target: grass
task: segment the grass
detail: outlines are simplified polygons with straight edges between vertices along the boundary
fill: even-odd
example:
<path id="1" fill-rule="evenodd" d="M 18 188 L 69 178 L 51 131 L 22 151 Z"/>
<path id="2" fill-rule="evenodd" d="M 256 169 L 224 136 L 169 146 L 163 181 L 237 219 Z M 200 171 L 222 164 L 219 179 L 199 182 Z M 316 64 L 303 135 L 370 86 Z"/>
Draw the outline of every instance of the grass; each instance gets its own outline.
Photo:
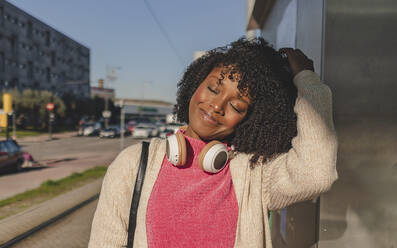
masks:
<path id="1" fill-rule="evenodd" d="M 40 135 L 45 133 L 45 132 L 30 130 L 17 130 L 16 132 L 16 136 L 19 137 L 36 136 Z M 0 137 L 5 137 L 6 135 L 6 133 L 4 129 L 0 132 Z M 12 136 L 13 134 L 12 128 L 10 131 L 9 129 L 9 135 Z"/>
<path id="2" fill-rule="evenodd" d="M 45 201 L 71 190 L 82 186 L 83 185 L 102 177 L 106 174 L 107 167 L 103 166 L 97 166 L 99 167 L 92 168 L 80 173 L 74 173 L 67 177 L 57 180 L 48 180 L 42 183 L 39 187 L 16 195 L 0 201 L 0 219 L 2 219 L 22 211 L 34 205 Z"/>
<path id="3" fill-rule="evenodd" d="M 31 136 L 37 136 L 45 134 L 48 134 L 48 130 L 36 130 L 32 129 L 18 130 L 17 128 L 16 132 L 16 136 L 19 138 Z M 52 131 L 54 132 L 52 133 L 61 133 L 71 131 L 75 131 L 76 129 L 72 127 L 58 127 Z M 0 133 L 0 137 L 5 137 L 6 135 L 5 128 L 1 128 Z M 9 136 L 11 137 L 13 134 L 12 128 L 10 128 L 9 131 Z"/>

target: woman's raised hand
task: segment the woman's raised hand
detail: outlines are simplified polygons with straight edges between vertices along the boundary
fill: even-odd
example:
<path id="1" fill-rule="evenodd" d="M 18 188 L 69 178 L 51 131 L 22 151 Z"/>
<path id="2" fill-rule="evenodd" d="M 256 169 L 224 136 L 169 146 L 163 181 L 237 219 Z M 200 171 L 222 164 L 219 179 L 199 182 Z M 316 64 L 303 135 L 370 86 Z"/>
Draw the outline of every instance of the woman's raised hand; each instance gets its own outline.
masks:
<path id="1" fill-rule="evenodd" d="M 309 70 L 314 71 L 313 61 L 306 56 L 300 49 L 284 48 L 280 48 L 279 52 L 286 55 L 292 72 L 293 76 L 297 75 L 300 72 L 304 70 Z"/>

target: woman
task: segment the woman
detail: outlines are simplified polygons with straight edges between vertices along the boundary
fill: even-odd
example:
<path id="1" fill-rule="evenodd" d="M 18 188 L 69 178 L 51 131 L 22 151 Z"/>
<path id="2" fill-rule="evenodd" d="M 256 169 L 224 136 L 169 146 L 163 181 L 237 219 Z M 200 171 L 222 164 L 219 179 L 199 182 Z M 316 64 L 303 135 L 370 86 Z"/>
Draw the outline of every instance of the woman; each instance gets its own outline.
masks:
<path id="1" fill-rule="evenodd" d="M 336 160 L 337 142 L 332 119 L 331 92 L 313 71 L 313 63 L 300 50 L 282 49 L 279 53 L 270 47 L 262 38 L 251 41 L 241 39 L 228 46 L 212 50 L 189 66 L 178 86 L 177 101 L 175 112 L 179 121 L 187 123 L 187 127 L 179 131 L 177 141 L 186 142 L 186 161 L 173 161 L 171 156 L 166 157 L 166 140 L 153 139 L 150 144 L 148 165 L 139 205 L 134 247 L 272 247 L 267 211 L 283 208 L 293 203 L 313 198 L 330 188 L 337 177 L 335 166 Z M 141 152 L 141 145 L 134 145 L 124 150 L 110 166 L 104 180 L 100 198 L 93 223 L 89 247 L 120 247 L 126 245 L 130 203 Z M 216 140 L 233 153 L 233 158 L 226 159 L 224 165 L 209 173 L 204 170 L 202 154 Z M 287 55 L 288 61 L 284 59 L 281 54 Z"/>

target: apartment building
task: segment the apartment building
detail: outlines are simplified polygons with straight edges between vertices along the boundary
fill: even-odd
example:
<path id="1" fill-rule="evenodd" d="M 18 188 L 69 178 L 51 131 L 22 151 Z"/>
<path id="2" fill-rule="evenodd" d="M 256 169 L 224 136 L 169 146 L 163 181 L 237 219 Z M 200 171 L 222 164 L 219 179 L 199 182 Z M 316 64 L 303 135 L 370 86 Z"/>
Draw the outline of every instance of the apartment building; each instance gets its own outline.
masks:
<path id="1" fill-rule="evenodd" d="M 0 0 L 0 90 L 16 88 L 21 91 L 25 89 L 46 90 L 53 92 L 57 95 L 70 94 L 81 97 L 90 97 L 90 88 L 89 81 L 90 49 L 81 44 L 59 31 L 46 24 L 6 1 Z"/>

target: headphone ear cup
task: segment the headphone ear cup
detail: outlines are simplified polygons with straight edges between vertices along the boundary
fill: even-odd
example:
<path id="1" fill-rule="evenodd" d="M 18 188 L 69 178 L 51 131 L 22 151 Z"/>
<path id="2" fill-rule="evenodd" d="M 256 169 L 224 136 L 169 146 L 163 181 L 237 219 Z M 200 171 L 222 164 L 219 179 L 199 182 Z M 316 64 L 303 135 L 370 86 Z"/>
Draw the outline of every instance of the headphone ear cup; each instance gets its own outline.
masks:
<path id="1" fill-rule="evenodd" d="M 178 143 L 178 147 L 180 156 L 180 159 L 176 165 L 177 166 L 181 166 L 185 165 L 187 157 L 187 154 L 186 141 L 182 133 L 178 132 L 177 131 L 176 135 Z"/>
<path id="2" fill-rule="evenodd" d="M 186 148 L 186 142 L 184 136 L 180 133 L 178 131 L 178 133 L 168 136 L 166 140 L 166 156 L 168 161 L 175 166 L 183 166 L 186 162 L 187 155 Z"/>
<path id="3" fill-rule="evenodd" d="M 199 155 L 198 162 L 200 168 L 205 171 L 211 173 L 216 173 L 223 169 L 227 162 L 229 158 L 229 153 L 225 145 L 218 141 L 214 140 L 207 144 L 202 150 Z"/>

